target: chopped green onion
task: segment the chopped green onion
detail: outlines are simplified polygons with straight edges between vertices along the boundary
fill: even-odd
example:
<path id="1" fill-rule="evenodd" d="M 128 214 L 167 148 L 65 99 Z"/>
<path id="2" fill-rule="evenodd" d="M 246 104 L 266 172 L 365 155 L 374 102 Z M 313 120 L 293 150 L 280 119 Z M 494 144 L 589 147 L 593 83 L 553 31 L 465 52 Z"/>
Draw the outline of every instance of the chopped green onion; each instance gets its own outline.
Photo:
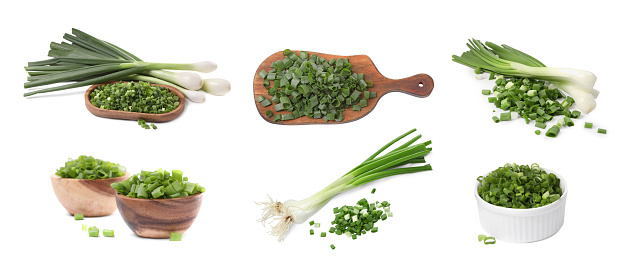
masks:
<path id="1" fill-rule="evenodd" d="M 88 229 L 89 237 L 98 237 L 99 235 L 99 230 L 96 226 L 92 226 Z"/>
<path id="2" fill-rule="evenodd" d="M 484 242 L 485 245 L 494 244 L 496 243 L 496 241 L 495 237 L 485 237 Z"/>
<path id="3" fill-rule="evenodd" d="M 327 233 L 325 232 L 321 232 L 321 237 L 326 237 Z"/>
<path id="4" fill-rule="evenodd" d="M 491 94 L 491 90 L 487 89 L 483 89 L 482 92 L 483 95 L 489 95 Z"/>
<path id="5" fill-rule="evenodd" d="M 82 224 L 82 231 L 87 231 L 87 225 L 86 224 Z"/>
<path id="6" fill-rule="evenodd" d="M 82 179 L 86 179 L 90 180 L 114 178 L 124 176 L 126 168 L 120 165 L 99 159 L 94 158 L 91 156 L 80 155 L 77 159 L 71 159 L 69 158 L 64 167 L 58 169 L 55 174 L 63 178 Z"/>
<path id="7" fill-rule="evenodd" d="M 114 237 L 114 230 L 104 229 L 103 232 L 103 236 L 108 237 Z"/>
<path id="8" fill-rule="evenodd" d="M 375 98 L 377 93 L 367 90 L 374 85 L 364 79 L 364 74 L 353 74 L 351 64 L 343 59 L 326 60 L 314 54 L 308 56 L 307 52 L 294 53 L 290 50 L 285 50 L 283 54 L 285 58 L 271 63 L 271 72 L 261 71 L 259 75 L 264 81 L 264 88 L 269 89 L 268 94 L 275 105 L 275 111 L 288 111 L 293 113 L 274 119 L 275 122 L 290 120 L 305 116 L 316 119 L 322 118 L 326 121 L 342 121 L 344 117 L 342 113 L 351 106 L 358 110 L 368 105 L 367 99 Z M 266 97 L 257 97 L 257 102 L 264 102 L 269 106 L 270 102 L 265 101 Z M 268 80 L 274 81 L 273 87 Z"/>
<path id="9" fill-rule="evenodd" d="M 541 133 L 541 131 L 540 130 L 536 130 L 535 133 L 536 135 L 540 135 Z"/>
<path id="10" fill-rule="evenodd" d="M 598 128 L 598 131 L 597 132 L 602 134 L 606 134 L 607 132 L 607 130 L 606 129 Z"/>
<path id="11" fill-rule="evenodd" d="M 371 194 L 374 194 L 376 192 L 376 188 L 373 188 L 371 192 Z"/>
<path id="12" fill-rule="evenodd" d="M 535 208 L 547 205 L 558 200 L 562 194 L 562 190 L 560 187 L 560 179 L 553 173 L 548 173 L 536 164 L 528 165 L 507 164 L 491 172 L 487 175 L 478 177 L 477 180 L 480 184 L 478 188 L 478 194 L 484 201 L 494 205 L 508 208 L 521 209 Z M 546 197 L 542 196 L 546 193 Z"/>
<path id="13" fill-rule="evenodd" d="M 492 119 L 493 119 L 495 123 L 499 123 L 500 121 L 500 120 L 497 116 L 493 116 Z"/>
<path id="14" fill-rule="evenodd" d="M 559 134 L 560 130 L 560 127 L 557 125 L 553 125 L 546 133 L 545 135 L 548 137 L 555 137 Z"/>
<path id="15" fill-rule="evenodd" d="M 543 129 L 544 129 L 548 126 L 544 123 L 540 122 L 536 122 L 535 125 L 535 127 Z"/>
<path id="16" fill-rule="evenodd" d="M 584 127 L 587 128 L 591 129 L 593 127 L 593 123 L 585 122 L 585 123 Z"/>
<path id="17" fill-rule="evenodd" d="M 170 239 L 168 240 L 173 241 L 181 241 L 181 239 L 182 233 L 175 232 L 171 232 L 170 235 Z"/>
<path id="18" fill-rule="evenodd" d="M 143 171 L 130 177 L 126 180 L 118 183 L 112 183 L 111 187 L 116 190 L 118 194 L 135 198 L 147 198 L 160 199 L 184 197 L 205 192 L 205 188 L 196 183 L 188 182 L 188 178 L 183 176 L 183 172 L 174 169 L 172 173 L 166 170 L 160 169 L 154 172 L 148 171 Z"/>
<path id="19" fill-rule="evenodd" d="M 333 251 L 335 248 L 335 247 L 332 243 L 330 246 Z"/>
<path id="20" fill-rule="evenodd" d="M 480 242 L 484 241 L 487 236 L 483 234 L 480 234 L 478 237 L 478 241 Z"/>
<path id="21" fill-rule="evenodd" d="M 74 214 L 74 219 L 77 220 L 82 220 L 84 219 L 84 215 L 81 213 L 78 213 Z"/>
<path id="22" fill-rule="evenodd" d="M 310 229 L 310 235 L 314 235 L 314 229 Z"/>

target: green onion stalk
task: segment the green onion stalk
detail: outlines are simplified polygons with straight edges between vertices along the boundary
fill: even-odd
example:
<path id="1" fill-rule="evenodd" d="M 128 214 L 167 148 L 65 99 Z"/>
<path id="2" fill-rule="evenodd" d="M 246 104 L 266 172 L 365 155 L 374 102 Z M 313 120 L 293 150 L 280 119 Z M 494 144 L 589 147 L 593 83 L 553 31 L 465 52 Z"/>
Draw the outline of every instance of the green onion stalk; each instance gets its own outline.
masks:
<path id="1" fill-rule="evenodd" d="M 263 206 L 262 217 L 258 220 L 265 226 L 265 222 L 272 219 L 275 223 L 270 230 L 270 234 L 276 237 L 281 243 L 285 238 L 290 227 L 294 224 L 299 224 L 304 222 L 317 212 L 335 196 L 341 193 L 374 181 L 391 176 L 432 170 L 430 165 L 426 163 L 424 157 L 433 150 L 429 146 L 431 141 L 413 144 L 422 137 L 419 135 L 383 155 L 381 153 L 398 141 L 417 130 L 412 129 L 388 143 L 360 164 L 317 193 L 303 200 L 288 200 L 284 202 L 278 202 L 269 197 L 269 201 L 256 203 Z"/>
<path id="2" fill-rule="evenodd" d="M 546 67 L 542 62 L 523 52 L 506 45 L 499 46 L 490 42 L 486 42 L 486 45 L 480 41 L 472 38 L 467 45 L 471 50 L 464 52 L 461 56 L 453 55 L 452 60 L 458 63 L 475 69 L 477 74 L 486 71 L 507 76 L 522 77 L 536 79 L 550 82 L 559 89 L 570 95 L 575 101 L 576 106 L 585 113 L 589 113 L 596 108 L 596 99 L 599 93 L 594 87 L 597 78 L 593 73 L 586 71 L 575 69 Z"/>
<path id="3" fill-rule="evenodd" d="M 203 93 L 198 90 L 207 91 L 204 87 L 204 81 L 198 74 L 191 72 L 172 72 L 167 70 L 193 71 L 203 73 L 208 73 L 216 70 L 217 65 L 209 61 L 183 64 L 177 63 L 162 63 L 146 62 L 132 54 L 108 42 L 98 39 L 79 30 L 73 29 L 71 34 L 65 34 L 63 38 L 69 42 L 57 43 L 52 41 L 48 55 L 53 58 L 40 61 L 29 62 L 25 69 L 29 75 L 23 87 L 26 89 L 60 83 L 67 83 L 67 84 L 31 91 L 24 94 L 25 97 L 39 94 L 112 81 L 129 80 L 137 80 L 133 78 L 144 78 L 147 82 L 172 86 L 182 91 L 189 100 L 196 102 L 203 102 Z M 230 86 L 228 82 L 227 89 L 219 90 L 218 93 L 227 93 Z"/>

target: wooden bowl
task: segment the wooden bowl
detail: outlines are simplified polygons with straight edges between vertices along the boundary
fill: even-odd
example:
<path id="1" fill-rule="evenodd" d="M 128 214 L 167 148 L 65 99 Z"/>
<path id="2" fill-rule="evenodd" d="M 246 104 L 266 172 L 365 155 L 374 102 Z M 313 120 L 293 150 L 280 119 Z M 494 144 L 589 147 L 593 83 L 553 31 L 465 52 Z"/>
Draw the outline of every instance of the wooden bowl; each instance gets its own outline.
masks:
<path id="1" fill-rule="evenodd" d="M 99 108 L 93 105 L 90 101 L 90 93 L 98 87 L 100 86 L 120 82 L 118 81 L 113 81 L 109 82 L 90 86 L 85 94 L 85 106 L 87 107 L 88 111 L 97 116 L 107 118 L 131 120 L 135 120 L 142 119 L 151 122 L 165 122 L 170 121 L 176 118 L 184 111 L 185 103 L 185 97 L 179 90 L 173 87 L 165 85 L 151 84 L 151 86 L 158 86 L 167 88 L 179 97 L 179 105 L 175 110 L 161 114 L 156 114 L 132 112 L 121 111 L 117 110 L 108 110 Z"/>
<path id="2" fill-rule="evenodd" d="M 202 201 L 202 192 L 197 194 L 181 198 L 159 199 L 139 199 L 117 194 L 116 199 L 117 206 L 122 217 L 130 229 L 137 235 L 141 237 L 154 238 L 170 238 L 170 232 L 184 233 L 192 224 L 196 218 L 200 209 Z"/>
<path id="3" fill-rule="evenodd" d="M 59 201 L 62 205 L 71 215 L 81 213 L 86 217 L 91 217 L 106 216 L 111 214 L 118 208 L 115 201 L 116 191 L 110 185 L 111 183 L 120 182 L 129 178 L 130 175 L 127 171 L 123 176 L 115 178 L 90 180 L 86 179 L 78 179 L 62 178 L 55 174 L 51 175 L 51 181 L 53 189 Z"/>

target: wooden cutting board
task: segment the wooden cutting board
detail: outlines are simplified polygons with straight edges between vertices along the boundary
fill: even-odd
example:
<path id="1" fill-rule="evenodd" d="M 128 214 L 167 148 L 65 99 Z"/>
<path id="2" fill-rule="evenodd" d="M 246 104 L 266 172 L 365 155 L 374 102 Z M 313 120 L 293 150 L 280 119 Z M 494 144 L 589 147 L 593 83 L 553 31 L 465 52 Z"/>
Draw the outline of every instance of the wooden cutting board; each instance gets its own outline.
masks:
<path id="1" fill-rule="evenodd" d="M 351 107 L 347 109 L 343 112 L 344 119 L 340 122 L 332 121 L 327 122 L 322 119 L 316 119 L 306 116 L 300 117 L 293 120 L 281 121 L 275 123 L 292 125 L 307 124 L 334 124 L 345 123 L 357 120 L 367 115 L 373 110 L 380 99 L 386 94 L 392 92 L 400 92 L 422 98 L 427 97 L 432 92 L 434 84 L 432 79 L 429 75 L 421 73 L 407 78 L 399 79 L 391 79 L 387 78 L 380 73 L 370 58 L 366 55 L 342 56 L 311 52 L 308 52 L 308 55 L 316 54 L 318 56 L 328 60 L 342 58 L 348 58 L 353 68 L 352 72 L 358 74 L 363 73 L 366 81 L 372 82 L 374 86 L 368 89 L 377 93 L 377 97 L 368 100 L 368 105 L 359 111 L 353 111 Z M 269 99 L 272 98 L 267 94 L 268 90 L 263 85 L 263 79 L 258 75 L 261 70 L 269 71 L 271 63 L 285 58 L 282 50 L 271 55 L 262 62 L 255 72 L 253 84 L 254 101 L 258 111 L 264 120 L 273 123 L 273 118 L 267 116 L 265 111 L 270 110 L 274 113 L 292 113 L 287 111 L 283 111 L 275 112 L 272 105 L 264 107 L 255 99 L 261 95 Z M 298 55 L 299 51 L 293 51 Z"/>

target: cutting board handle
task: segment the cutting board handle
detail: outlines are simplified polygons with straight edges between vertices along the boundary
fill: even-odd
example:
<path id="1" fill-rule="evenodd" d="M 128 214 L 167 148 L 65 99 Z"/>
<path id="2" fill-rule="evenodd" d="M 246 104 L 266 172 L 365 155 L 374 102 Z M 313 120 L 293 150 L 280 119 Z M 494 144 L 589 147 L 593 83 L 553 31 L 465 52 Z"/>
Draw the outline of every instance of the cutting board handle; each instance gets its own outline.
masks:
<path id="1" fill-rule="evenodd" d="M 378 85 L 385 89 L 377 89 L 377 91 L 385 92 L 383 94 L 396 91 L 405 93 L 413 96 L 420 97 L 426 97 L 430 95 L 432 91 L 434 86 L 433 79 L 427 74 L 422 73 L 407 78 L 399 79 L 390 79 L 384 78 L 389 81 Z"/>

